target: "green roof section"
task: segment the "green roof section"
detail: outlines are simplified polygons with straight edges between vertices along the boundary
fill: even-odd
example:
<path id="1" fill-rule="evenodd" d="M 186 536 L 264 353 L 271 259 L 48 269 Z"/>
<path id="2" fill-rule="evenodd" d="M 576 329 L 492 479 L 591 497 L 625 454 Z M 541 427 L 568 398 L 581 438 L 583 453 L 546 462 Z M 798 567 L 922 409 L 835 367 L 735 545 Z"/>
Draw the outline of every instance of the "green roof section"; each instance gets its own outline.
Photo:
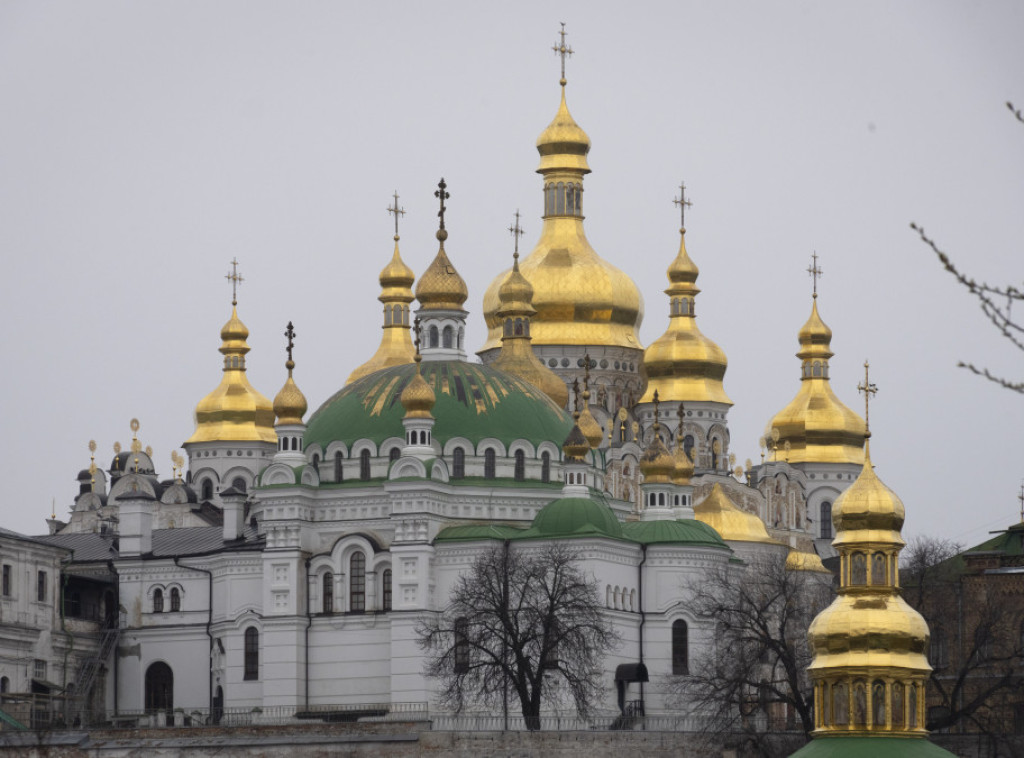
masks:
<path id="1" fill-rule="evenodd" d="M 485 523 L 475 523 L 447 527 L 441 530 L 435 538 L 435 542 L 474 541 L 488 539 L 498 540 L 515 539 L 521 536 L 525 530 L 521 528 L 501 524 Z"/>
<path id="2" fill-rule="evenodd" d="M 1007 556 L 1021 556 L 1024 552 L 1024 523 L 1017 523 L 988 540 L 963 552 L 965 553 L 982 553 L 986 552 L 997 553 Z"/>
<path id="3" fill-rule="evenodd" d="M 608 505 L 589 498 L 581 497 L 565 497 L 551 502 L 538 512 L 529 531 L 531 536 L 544 538 L 563 537 L 601 536 L 622 539 L 624 535 L 621 523 Z"/>
<path id="4" fill-rule="evenodd" d="M 628 540 L 648 545 L 659 544 L 682 544 L 722 548 L 728 550 L 729 548 L 716 531 L 706 524 L 697 520 L 669 520 L 628 522 L 622 525 L 623 536 Z"/>
<path id="5" fill-rule="evenodd" d="M 954 754 L 938 746 L 923 738 L 906 738 L 874 736 L 838 736 L 833 736 L 816 738 L 799 750 L 792 754 L 790 758 L 956 758 Z"/>
<path id="6" fill-rule="evenodd" d="M 535 445 L 548 440 L 560 447 L 572 427 L 571 417 L 540 390 L 527 382 L 487 366 L 459 361 L 423 361 L 420 373 L 438 398 L 431 414 L 436 418 L 432 436 L 443 444 L 453 437 L 464 437 L 475 444 L 488 437 L 498 438 L 506 445 L 517 439 L 526 439 Z M 340 440 L 350 444 L 360 439 L 369 439 L 379 444 L 388 438 L 405 436 L 402 421 L 405 411 L 400 401 L 401 393 L 415 374 L 415 364 L 407 364 L 378 371 L 346 386 L 329 399 L 310 417 L 305 436 L 305 445 L 319 444 L 324 450 L 333 441 Z"/>

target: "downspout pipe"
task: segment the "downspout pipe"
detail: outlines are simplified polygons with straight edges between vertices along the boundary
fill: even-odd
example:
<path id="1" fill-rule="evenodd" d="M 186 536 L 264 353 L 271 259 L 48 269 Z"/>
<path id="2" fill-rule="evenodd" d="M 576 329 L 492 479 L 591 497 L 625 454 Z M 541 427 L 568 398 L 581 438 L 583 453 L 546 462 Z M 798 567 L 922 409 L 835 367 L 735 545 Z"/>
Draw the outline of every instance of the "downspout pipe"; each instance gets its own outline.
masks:
<path id="1" fill-rule="evenodd" d="M 639 637 L 639 663 L 644 664 L 644 632 L 646 620 L 646 615 L 644 610 L 643 571 L 647 558 L 647 544 L 641 544 L 642 558 L 638 566 L 638 606 L 640 614 Z M 640 697 L 641 705 L 645 714 L 644 691 L 644 682 L 640 681 Z"/>
<path id="2" fill-rule="evenodd" d="M 214 639 L 212 633 L 212 612 L 213 608 L 212 585 L 213 578 L 212 571 L 194 566 L 180 564 L 179 560 L 179 556 L 174 556 L 173 561 L 176 567 L 189 569 L 206 574 L 208 579 L 208 619 L 206 625 L 206 631 L 209 641 L 208 663 L 212 659 L 214 650 Z M 212 710 L 213 706 L 213 684 L 212 675 L 208 679 L 208 708 Z"/>
<path id="3" fill-rule="evenodd" d="M 305 669 L 304 682 L 304 701 L 307 711 L 309 707 L 309 669 L 310 665 L 309 644 L 309 635 L 312 622 L 312 612 L 310 600 L 311 591 L 310 570 L 312 559 L 308 557 L 305 562 L 307 586 L 306 593 L 306 612 L 307 622 L 304 634 L 304 663 Z"/>
<path id="4" fill-rule="evenodd" d="M 73 550 L 71 554 L 67 559 L 60 562 L 60 585 L 61 589 L 59 606 L 61 631 L 66 637 L 69 642 L 64 654 L 62 669 L 62 689 L 66 692 L 68 681 L 67 669 L 69 657 L 74 648 L 75 637 L 66 627 L 65 604 L 65 599 L 66 589 L 69 577 L 64 569 L 73 561 Z M 67 715 L 67 709 L 65 705 L 65 715 Z"/>
<path id="5" fill-rule="evenodd" d="M 115 606 L 113 618 L 113 622 L 116 627 L 120 627 L 120 594 L 119 575 L 116 570 L 113 560 L 108 560 L 107 565 L 108 569 L 114 577 L 115 597 Z M 119 677 L 119 657 L 116 646 L 113 652 L 113 663 L 114 713 L 118 712 L 119 687 L 118 683 Z M 108 617 L 111 611 L 107 609 Z"/>

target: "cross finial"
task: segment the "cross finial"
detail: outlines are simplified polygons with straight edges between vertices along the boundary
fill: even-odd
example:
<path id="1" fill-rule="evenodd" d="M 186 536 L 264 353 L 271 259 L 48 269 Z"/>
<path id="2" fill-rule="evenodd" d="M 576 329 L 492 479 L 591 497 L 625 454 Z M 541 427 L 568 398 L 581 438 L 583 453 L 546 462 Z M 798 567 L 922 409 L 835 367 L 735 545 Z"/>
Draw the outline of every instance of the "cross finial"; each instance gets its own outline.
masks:
<path id="1" fill-rule="evenodd" d="M 572 55 L 574 52 L 571 47 L 566 45 L 566 39 L 567 33 L 565 30 L 565 22 L 561 22 L 560 38 L 560 42 L 552 48 L 555 53 L 561 57 L 561 73 L 560 84 L 563 88 L 567 82 L 565 75 L 565 62 L 567 57 Z"/>
<path id="2" fill-rule="evenodd" d="M 447 185 L 443 177 L 442 177 L 438 184 L 438 190 L 434 192 L 435 197 L 439 199 L 440 203 L 440 209 L 438 213 L 438 216 L 440 220 L 439 231 L 445 231 L 445 225 L 444 216 L 446 209 L 445 204 L 445 200 L 449 198 L 450 194 L 446 190 Z"/>
<path id="3" fill-rule="evenodd" d="M 584 398 L 585 400 L 589 398 L 590 359 L 589 353 L 584 355 Z"/>
<path id="4" fill-rule="evenodd" d="M 519 256 L 518 251 L 518 242 L 520 237 L 524 234 L 524 230 L 520 226 L 519 222 L 520 218 L 520 211 L 517 209 L 514 214 L 515 221 L 513 225 L 508 228 L 508 230 L 513 236 L 515 241 L 514 254 L 514 258 L 517 262 Z"/>
<path id="5" fill-rule="evenodd" d="M 808 267 L 807 272 L 813 277 L 813 298 L 817 298 L 817 283 L 818 279 L 823 273 L 822 269 L 818 266 L 818 257 L 816 251 L 812 253 L 812 265 Z"/>
<path id="6" fill-rule="evenodd" d="M 236 257 L 231 260 L 232 271 L 224 277 L 232 282 L 232 305 L 237 306 L 237 286 L 244 281 L 243 277 L 237 272 L 238 262 Z"/>
<path id="7" fill-rule="evenodd" d="M 413 329 L 414 333 L 415 357 L 418 362 L 421 358 L 420 354 L 421 334 L 421 319 L 417 316 L 414 320 L 414 325 Z"/>
<path id="8" fill-rule="evenodd" d="M 292 322 L 290 320 L 284 333 L 288 340 L 286 349 L 287 351 L 288 358 L 286 366 L 290 371 L 294 367 L 293 356 L 294 338 L 296 335 Z"/>
<path id="9" fill-rule="evenodd" d="M 865 423 L 866 425 L 865 438 L 870 438 L 869 411 L 870 401 L 872 396 L 877 393 L 877 386 L 869 381 L 869 362 L 866 360 L 864 364 L 865 374 L 864 382 L 858 385 L 858 391 L 863 393 L 865 397 Z"/>
<path id="10" fill-rule="evenodd" d="M 685 413 L 684 404 L 680 402 L 677 413 L 678 417 L 677 436 L 677 445 L 681 445 L 681 443 L 684 427 L 684 421 Z"/>
<path id="11" fill-rule="evenodd" d="M 398 204 L 399 196 L 396 189 L 393 195 L 394 204 L 386 209 L 390 214 L 394 215 L 395 221 L 395 233 L 394 237 L 395 241 L 399 241 L 399 217 L 405 215 L 404 208 L 400 208 Z"/>
<path id="12" fill-rule="evenodd" d="M 681 221 L 681 229 L 685 231 L 685 213 L 686 209 L 692 206 L 692 202 L 686 198 L 685 191 L 685 183 L 681 182 L 680 187 L 680 193 L 679 197 L 673 199 L 673 203 L 680 207 Z"/>
<path id="13" fill-rule="evenodd" d="M 656 430 L 660 428 L 660 413 L 659 411 L 660 399 L 658 391 L 656 389 L 653 397 L 654 411 L 654 429 Z"/>
<path id="14" fill-rule="evenodd" d="M 574 408 L 576 413 L 579 413 L 580 397 L 580 391 L 578 378 L 574 378 L 572 388 L 573 393 L 574 397 Z"/>
<path id="15" fill-rule="evenodd" d="M 1020 512 L 1021 514 L 1021 523 L 1024 523 L 1024 480 L 1022 480 L 1020 491 L 1018 498 L 1021 504 Z"/>

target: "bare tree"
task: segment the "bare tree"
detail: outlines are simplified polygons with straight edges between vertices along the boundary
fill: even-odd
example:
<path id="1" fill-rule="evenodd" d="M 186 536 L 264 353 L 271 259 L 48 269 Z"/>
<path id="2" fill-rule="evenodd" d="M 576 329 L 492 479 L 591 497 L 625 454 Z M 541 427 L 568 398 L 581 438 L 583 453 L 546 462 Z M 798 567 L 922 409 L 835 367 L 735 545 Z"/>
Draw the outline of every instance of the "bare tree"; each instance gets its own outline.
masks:
<path id="1" fill-rule="evenodd" d="M 813 727 L 813 690 L 806 670 L 813 656 L 806 635 L 812 619 L 827 606 L 833 594 L 831 576 L 819 573 L 786 570 L 786 555 L 773 554 L 752 560 L 745 568 L 721 567 L 712 570 L 698 583 L 690 587 L 690 609 L 700 618 L 715 624 L 715 644 L 704 658 L 697 660 L 691 676 L 681 682 L 678 695 L 707 716 L 705 731 L 711 734 L 744 733 L 754 747 L 771 754 L 769 731 L 799 729 L 809 733 Z"/>
<path id="2" fill-rule="evenodd" d="M 905 599 L 920 612 L 928 623 L 931 635 L 929 656 L 933 669 L 929 684 L 929 706 L 926 726 L 930 731 L 957 727 L 993 734 L 1008 731 L 1008 716 L 1004 711 L 1014 693 L 1019 701 L 1024 690 L 1024 643 L 1020 619 L 1024 608 L 1023 595 L 1009 587 L 1019 575 L 1005 574 L 988 575 L 968 571 L 961 556 L 961 547 L 951 541 L 920 536 L 909 544 L 904 553 L 903 585 Z"/>
<path id="3" fill-rule="evenodd" d="M 587 717 L 599 684 L 600 665 L 606 652 L 618 643 L 618 638 L 604 614 L 595 580 L 580 569 L 577 552 L 563 543 L 550 543 L 538 548 L 514 547 L 507 541 L 482 553 L 467 573 L 459 577 L 447 608 L 419 627 L 420 645 L 428 654 L 425 673 L 442 681 L 441 699 L 460 712 L 467 703 L 482 703 L 494 706 L 504 701 L 510 690 L 517 698 L 528 729 L 539 729 L 542 709 L 548 696 L 563 688 L 569 692 L 579 716 Z"/>
<path id="4" fill-rule="evenodd" d="M 994 286 L 984 282 L 979 282 L 959 269 L 947 254 L 940 249 L 935 241 L 927 236 L 924 228 L 913 222 L 909 225 L 919 236 L 924 243 L 930 247 L 946 270 L 954 276 L 957 282 L 977 298 L 984 314 L 995 326 L 1001 334 L 1020 350 L 1024 350 L 1024 326 L 1012 319 L 1012 307 L 1014 302 L 1024 300 L 1024 290 L 1011 285 L 1001 286 Z M 1024 394 L 1024 381 L 1016 382 L 994 375 L 986 368 L 979 368 L 972 363 L 960 361 L 958 365 L 1003 387 Z M 1007 106 L 1019 122 L 1024 123 L 1024 114 L 1007 101 Z"/>

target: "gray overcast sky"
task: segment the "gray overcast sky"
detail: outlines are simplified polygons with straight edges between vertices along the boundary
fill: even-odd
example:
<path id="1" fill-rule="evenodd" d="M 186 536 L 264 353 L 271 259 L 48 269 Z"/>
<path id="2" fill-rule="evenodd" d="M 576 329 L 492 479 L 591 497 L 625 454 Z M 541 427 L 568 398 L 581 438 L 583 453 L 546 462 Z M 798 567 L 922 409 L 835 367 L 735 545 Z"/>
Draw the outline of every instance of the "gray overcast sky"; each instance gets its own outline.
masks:
<path id="1" fill-rule="evenodd" d="M 684 179 L 695 203 L 687 216 L 689 252 L 700 267 L 699 327 L 727 351 L 732 445 L 740 460 L 758 457 L 758 435 L 798 390 L 797 332 L 810 311 L 810 253 L 821 255 L 820 313 L 834 331 L 833 385 L 844 402 L 862 413 L 857 387 L 867 357 L 880 390 L 872 407 L 873 455 L 879 474 L 907 503 L 907 534 L 933 533 L 973 544 L 1017 519 L 1024 399 L 954 367 L 962 358 L 1020 380 L 1024 362 L 907 227 L 917 220 L 972 274 L 993 283 L 1020 283 L 1024 227 L 1024 130 L 1003 103 L 1024 104 L 1024 4 L 1017 2 L 694 2 L 634 3 L 58 2 L 0 2 L 0 298 L 3 418 L 0 524 L 27 533 L 43 533 L 52 498 L 66 514 L 93 438 L 106 468 L 115 439 L 127 444 L 134 415 L 163 475 L 170 476 L 170 452 L 192 433 L 194 405 L 220 382 L 219 329 L 230 314 L 229 259 L 241 261 L 240 315 L 250 329 L 249 379 L 271 399 L 284 381 L 284 325 L 297 324 L 296 379 L 315 410 L 374 350 L 380 335 L 377 275 L 391 253 L 390 194 L 401 193 L 403 257 L 420 274 L 436 252 L 434 186 L 442 174 L 450 184 L 449 253 L 470 287 L 470 347 L 484 343 L 480 301 L 488 282 L 510 262 L 512 212 L 520 207 L 529 251 L 540 228 L 541 195 L 534 141 L 558 108 L 556 32 L 564 20 L 576 53 L 568 64 L 570 109 L 592 140 L 586 202 L 588 236 L 600 255 L 632 274 L 647 302 L 641 339 L 649 345 L 667 326 L 666 268 L 678 249 L 676 186 Z"/>

